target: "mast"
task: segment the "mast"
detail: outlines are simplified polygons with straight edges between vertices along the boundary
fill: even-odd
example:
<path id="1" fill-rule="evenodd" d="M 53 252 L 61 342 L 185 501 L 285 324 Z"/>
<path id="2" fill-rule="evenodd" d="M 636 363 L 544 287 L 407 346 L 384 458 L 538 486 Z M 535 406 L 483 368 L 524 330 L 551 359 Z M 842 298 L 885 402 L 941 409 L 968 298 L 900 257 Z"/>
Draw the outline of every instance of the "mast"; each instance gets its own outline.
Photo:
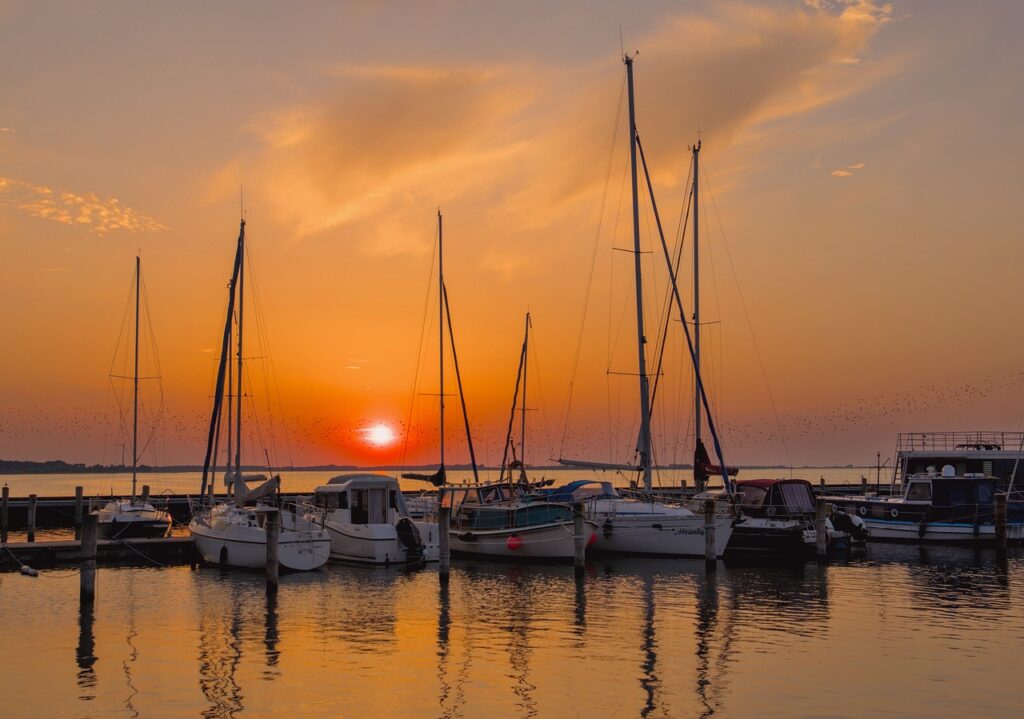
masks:
<path id="1" fill-rule="evenodd" d="M 438 290 L 439 312 L 439 406 L 440 416 L 439 420 L 440 440 L 440 471 L 443 479 L 445 472 L 445 451 L 444 442 L 445 438 L 444 423 L 445 410 L 444 371 L 444 303 L 443 256 L 443 238 L 442 215 L 439 209 L 437 214 L 438 222 Z"/>
<path id="2" fill-rule="evenodd" d="M 631 183 L 633 218 L 634 260 L 636 301 L 636 316 L 641 426 L 638 447 L 643 474 L 644 492 L 651 492 L 651 472 L 650 459 L 651 451 L 649 393 L 648 377 L 646 372 L 644 322 L 642 288 L 640 233 L 639 224 L 635 112 L 634 99 L 633 58 L 624 54 L 624 61 L 627 71 L 630 147 Z"/>
<path id="3" fill-rule="evenodd" d="M 138 397 L 139 375 L 139 320 L 140 298 L 139 294 L 140 286 L 140 258 L 137 254 L 136 261 L 135 316 L 135 332 L 133 390 L 133 441 L 132 464 L 132 488 L 131 499 L 134 504 L 137 486 L 138 436 Z"/>
<path id="4" fill-rule="evenodd" d="M 521 420 L 520 470 L 520 478 L 526 482 L 525 457 L 526 422 L 527 402 L 527 378 L 528 356 L 528 340 L 531 323 L 530 312 L 526 314 L 523 348 L 522 371 L 523 386 L 522 395 Z"/>
<path id="5" fill-rule="evenodd" d="M 244 233 L 245 229 L 245 220 L 241 219 L 240 224 L 239 246 L 238 287 L 237 295 L 238 305 L 237 362 L 237 409 L 235 418 L 236 428 L 235 467 L 235 481 L 241 481 L 241 447 L 242 441 L 241 428 L 243 385 L 243 319 L 244 289 L 245 241 Z"/>
<path id="6" fill-rule="evenodd" d="M 700 303 L 699 280 L 699 236 L 698 232 L 699 202 L 698 188 L 699 174 L 699 154 L 701 143 L 700 139 L 692 148 L 693 164 L 693 280 L 694 365 L 695 376 L 700 373 L 701 366 L 700 359 Z M 701 440 L 701 397 L 695 386 L 694 400 L 695 434 L 695 447 Z"/>

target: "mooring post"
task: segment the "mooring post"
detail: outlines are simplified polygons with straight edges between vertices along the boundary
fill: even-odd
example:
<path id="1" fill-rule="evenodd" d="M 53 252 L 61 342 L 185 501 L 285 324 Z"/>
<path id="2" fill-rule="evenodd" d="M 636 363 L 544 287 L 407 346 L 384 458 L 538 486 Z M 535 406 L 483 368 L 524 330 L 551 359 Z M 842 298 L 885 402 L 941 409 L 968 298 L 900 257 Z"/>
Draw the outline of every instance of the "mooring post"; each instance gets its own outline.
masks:
<path id="1" fill-rule="evenodd" d="M 440 489 L 438 499 L 438 510 L 437 514 L 439 538 L 439 574 L 442 580 L 447 580 L 450 570 L 450 519 L 451 507 L 445 504 L 446 499 L 444 489 Z"/>
<path id="2" fill-rule="evenodd" d="M 141 501 L 144 503 L 149 501 L 150 491 L 150 486 L 145 484 L 142 486 Z"/>
<path id="3" fill-rule="evenodd" d="M 820 476 L 819 483 L 819 492 L 824 494 L 825 490 L 825 478 L 822 476 Z"/>
<path id="4" fill-rule="evenodd" d="M 573 506 L 574 555 L 574 567 L 578 570 L 582 570 L 585 566 L 585 556 L 587 544 L 589 538 L 586 525 L 584 511 L 584 503 L 578 500 Z"/>
<path id="5" fill-rule="evenodd" d="M 0 543 L 6 545 L 8 540 L 9 502 L 9 486 L 2 486 L 2 495 L 0 495 Z"/>
<path id="6" fill-rule="evenodd" d="M 281 523 L 279 508 L 267 509 L 265 521 L 266 543 L 266 579 L 268 592 L 276 592 L 279 579 L 279 540 Z"/>
<path id="7" fill-rule="evenodd" d="M 717 558 L 718 556 L 717 549 L 715 519 L 715 499 L 709 498 L 704 501 L 704 521 L 705 556 L 706 566 L 709 570 L 717 568 Z"/>
<path id="8" fill-rule="evenodd" d="M 80 600 L 84 602 L 92 602 L 95 596 L 96 580 L 96 564 L 98 533 L 98 514 L 90 513 L 83 518 L 80 552 L 81 557 L 80 574 Z"/>
<path id="9" fill-rule="evenodd" d="M 997 547 L 1005 548 L 1007 544 L 1007 514 L 1008 500 L 1006 492 L 997 492 L 994 497 L 994 508 L 995 536 Z"/>
<path id="10" fill-rule="evenodd" d="M 863 496 L 867 495 L 867 491 L 868 483 L 867 477 L 862 475 L 861 478 L 861 495 Z"/>
<path id="11" fill-rule="evenodd" d="M 83 514 L 83 486 L 75 486 L 75 499 L 74 536 L 76 541 L 81 541 Z"/>
<path id="12" fill-rule="evenodd" d="M 828 539 L 827 528 L 827 518 L 828 502 L 823 498 L 819 497 L 816 501 L 815 528 L 816 532 L 816 552 L 818 560 L 824 560 L 827 556 L 827 543 Z"/>
<path id="13" fill-rule="evenodd" d="M 28 500 L 27 533 L 27 542 L 35 542 L 36 515 L 37 503 L 37 494 L 30 494 Z"/>

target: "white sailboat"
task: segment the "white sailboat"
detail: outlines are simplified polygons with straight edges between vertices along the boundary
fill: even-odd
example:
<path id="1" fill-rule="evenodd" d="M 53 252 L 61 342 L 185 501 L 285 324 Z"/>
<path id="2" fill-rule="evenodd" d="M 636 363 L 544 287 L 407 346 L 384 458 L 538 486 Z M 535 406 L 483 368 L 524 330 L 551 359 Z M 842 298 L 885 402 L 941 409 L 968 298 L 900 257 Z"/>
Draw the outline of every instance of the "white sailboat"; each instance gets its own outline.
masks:
<path id="1" fill-rule="evenodd" d="M 267 542 L 266 521 L 270 512 L 279 512 L 280 520 L 278 555 L 280 566 L 286 569 L 301 571 L 316 569 L 327 562 L 330 552 L 330 539 L 320 520 L 305 507 L 277 505 L 259 501 L 277 494 L 280 486 L 280 476 L 243 475 L 241 470 L 243 350 L 245 219 L 240 224 L 232 279 L 229 286 L 229 300 L 204 466 L 200 501 L 194 509 L 189 529 L 200 556 L 208 563 L 249 568 L 266 567 Z M 214 504 L 212 496 L 214 482 L 211 473 L 216 456 L 225 386 L 225 377 L 230 361 L 232 328 L 236 299 L 238 304 L 237 363 L 237 380 L 236 395 L 239 400 L 233 429 L 229 410 L 228 436 L 235 435 L 234 469 L 225 473 L 225 481 L 231 489 L 232 500 Z M 246 488 L 246 482 L 263 481 L 253 491 Z"/>
<path id="2" fill-rule="evenodd" d="M 653 555 L 705 556 L 705 519 L 682 506 L 658 501 L 652 493 L 651 395 L 646 363 L 641 261 L 637 150 L 639 145 L 635 115 L 633 71 L 633 58 L 625 54 L 624 59 L 627 75 L 632 203 L 635 305 L 636 317 L 640 412 L 640 430 L 637 444 L 638 466 L 625 466 L 642 474 L 642 494 L 638 497 L 621 497 L 609 482 L 591 481 L 576 482 L 551 491 L 549 496 L 569 501 L 586 500 L 588 516 L 602 528 L 589 550 L 595 552 Z M 717 557 L 723 555 L 732 531 L 732 517 L 717 514 L 714 519 Z M 698 389 L 698 406 L 704 400 L 697 356 L 684 321 L 690 353 L 694 363 Z M 679 312 L 683 316 L 681 303 L 673 274 L 672 285 Z M 561 463 L 570 466 L 594 466 L 594 464 L 562 459 Z"/>
<path id="3" fill-rule="evenodd" d="M 130 498 L 113 499 L 98 510 L 98 534 L 102 539 L 117 539 L 158 537 L 166 535 L 170 531 L 171 519 L 167 512 L 156 508 L 143 497 L 137 496 L 137 471 L 139 455 L 138 435 L 139 377 L 139 344 L 141 269 L 140 257 L 137 255 L 135 264 L 134 311 L 134 355 L 132 431 L 132 489 Z"/>

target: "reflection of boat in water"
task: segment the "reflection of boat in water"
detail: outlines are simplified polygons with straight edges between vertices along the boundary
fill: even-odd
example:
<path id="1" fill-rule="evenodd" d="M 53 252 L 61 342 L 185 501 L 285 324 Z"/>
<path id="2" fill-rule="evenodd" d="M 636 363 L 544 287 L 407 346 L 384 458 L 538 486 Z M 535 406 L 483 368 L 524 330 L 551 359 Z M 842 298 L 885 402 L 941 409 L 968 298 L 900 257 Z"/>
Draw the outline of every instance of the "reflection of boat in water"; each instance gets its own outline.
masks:
<path id="1" fill-rule="evenodd" d="M 270 513 L 279 514 L 278 559 L 281 567 L 292 570 L 311 570 L 323 565 L 329 557 L 330 540 L 321 523 L 311 520 L 309 512 L 266 504 L 264 498 L 273 498 L 280 489 L 280 476 L 245 476 L 241 470 L 243 371 L 243 324 L 245 241 L 245 221 L 241 220 L 230 291 L 203 471 L 200 504 L 194 508 L 189 528 L 199 554 L 208 563 L 248 568 L 266 567 L 267 557 L 267 518 Z M 235 427 L 231 427 L 230 387 L 228 388 L 229 406 L 227 426 L 229 465 L 232 433 L 235 439 L 234 469 L 224 475 L 234 500 L 214 504 L 207 492 L 214 484 L 211 472 L 215 465 L 225 387 L 225 376 L 230 365 L 236 298 L 237 302 L 237 409 Z M 260 485 L 250 491 L 245 485 L 251 481 L 261 481 Z"/>
<path id="2" fill-rule="evenodd" d="M 314 505 L 324 516 L 324 526 L 331 538 L 331 559 L 378 564 L 411 563 L 437 559 L 438 552 L 436 524 L 424 522 L 414 523 L 410 516 L 397 480 L 385 475 L 364 473 L 343 475 L 332 478 L 327 484 L 316 488 L 314 495 Z"/>

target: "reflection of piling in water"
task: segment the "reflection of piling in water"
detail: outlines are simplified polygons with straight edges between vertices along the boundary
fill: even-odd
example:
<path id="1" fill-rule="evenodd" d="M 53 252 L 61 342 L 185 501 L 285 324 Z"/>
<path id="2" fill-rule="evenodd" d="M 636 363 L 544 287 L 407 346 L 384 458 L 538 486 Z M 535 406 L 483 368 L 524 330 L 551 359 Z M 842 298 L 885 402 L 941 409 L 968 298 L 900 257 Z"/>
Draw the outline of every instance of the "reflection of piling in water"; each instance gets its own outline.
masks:
<path id="1" fill-rule="evenodd" d="M 98 515 L 93 512 L 85 516 L 82 528 L 80 582 L 80 602 L 92 602 L 95 596 L 97 543 L 98 537 Z"/>
<path id="2" fill-rule="evenodd" d="M 711 647 L 717 625 L 719 604 L 716 573 L 708 571 L 699 586 L 697 612 L 697 625 L 696 629 L 697 643 L 697 676 L 696 693 L 703 710 L 699 716 L 706 717 L 715 713 L 717 702 L 712 684 Z"/>
<path id="3" fill-rule="evenodd" d="M 657 691 L 660 685 L 657 675 L 657 645 L 655 635 L 655 612 L 653 590 L 653 577 L 645 576 L 643 585 L 644 615 L 642 633 L 642 641 L 643 659 L 640 683 L 645 693 L 646 699 L 645 705 L 641 711 L 641 716 L 647 717 L 656 709 L 658 704 Z"/>
<path id="4" fill-rule="evenodd" d="M 280 654 L 277 647 L 279 639 L 278 625 L 277 600 L 277 592 L 267 591 L 266 596 L 265 631 L 264 638 L 266 665 L 269 668 L 277 665 Z"/>
<path id="5" fill-rule="evenodd" d="M 79 636 L 76 651 L 76 663 L 78 667 L 77 678 L 77 684 L 80 689 L 93 689 L 96 685 L 96 679 L 94 665 L 97 661 L 93 628 L 94 622 L 94 609 L 91 601 L 82 601 L 80 605 L 79 620 Z M 86 701 L 94 699 L 96 695 L 83 693 L 78 697 L 82 700 Z"/>
<path id="6" fill-rule="evenodd" d="M 444 708 L 450 692 L 450 688 L 446 676 L 446 667 L 449 650 L 449 635 L 451 622 L 450 613 L 450 606 L 449 585 L 447 581 L 441 581 L 439 588 L 437 637 L 437 648 L 438 666 L 437 670 L 439 686 L 439 707 Z"/>
<path id="7" fill-rule="evenodd" d="M 587 605 L 586 598 L 586 591 L 585 574 L 577 570 L 574 577 L 575 588 L 574 625 L 581 630 L 586 628 L 586 609 Z"/>

